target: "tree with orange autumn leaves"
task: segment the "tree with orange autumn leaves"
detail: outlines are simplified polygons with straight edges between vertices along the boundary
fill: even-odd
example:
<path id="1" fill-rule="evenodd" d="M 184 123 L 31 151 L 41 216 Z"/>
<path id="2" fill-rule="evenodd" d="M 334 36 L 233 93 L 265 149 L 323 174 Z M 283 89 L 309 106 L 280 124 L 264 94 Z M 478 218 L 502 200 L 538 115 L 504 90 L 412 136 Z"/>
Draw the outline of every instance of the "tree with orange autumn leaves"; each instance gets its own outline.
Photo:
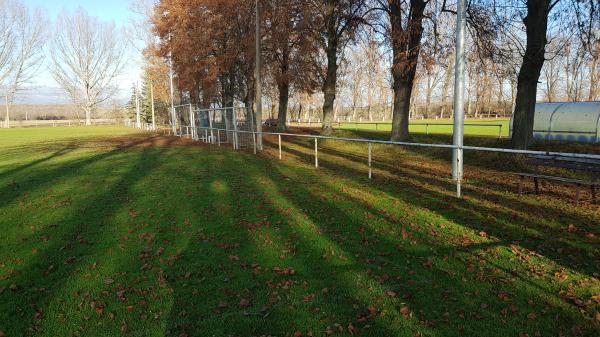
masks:
<path id="1" fill-rule="evenodd" d="M 154 30 L 160 39 L 156 54 L 172 60 L 179 89 L 189 101 L 205 107 L 215 104 L 223 106 L 232 106 L 236 100 L 242 102 L 247 106 L 252 106 L 254 87 L 253 69 L 255 54 L 254 43 L 255 7 L 253 2 L 221 0 L 193 0 L 189 1 L 163 0 L 156 5 L 153 18 Z M 314 1 L 290 0 L 260 0 L 260 23 L 263 33 L 261 54 L 265 61 L 263 71 L 269 72 L 267 78 L 272 78 L 279 94 L 279 128 L 284 129 L 290 92 L 311 92 L 321 86 L 325 99 L 323 107 L 326 122 L 325 131 L 330 131 L 337 80 L 338 59 L 348 41 L 352 39 L 367 7 L 365 0 L 336 0 Z M 323 55 L 327 60 L 323 66 Z"/>

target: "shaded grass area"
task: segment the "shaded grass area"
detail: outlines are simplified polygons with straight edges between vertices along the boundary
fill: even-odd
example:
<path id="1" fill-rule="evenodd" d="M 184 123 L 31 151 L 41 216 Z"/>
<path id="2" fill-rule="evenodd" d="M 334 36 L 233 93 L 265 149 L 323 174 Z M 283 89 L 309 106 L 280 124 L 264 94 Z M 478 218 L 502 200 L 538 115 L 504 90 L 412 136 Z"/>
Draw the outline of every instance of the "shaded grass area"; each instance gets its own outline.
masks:
<path id="1" fill-rule="evenodd" d="M 480 164 L 467 166 L 466 199 L 455 200 L 445 153 L 374 145 L 374 180 L 367 179 L 365 145 L 320 142 L 320 169 L 312 167 L 312 141 L 284 139 L 284 160 L 278 162 L 275 138 L 266 138 L 265 151 L 259 155 L 156 135 L 140 134 L 121 128 L 34 129 L 0 131 L 0 329 L 6 336 L 264 336 L 393 336 L 560 336 L 596 336 L 600 331 L 600 247 L 600 216 L 597 206 L 573 207 L 561 189 L 544 196 L 517 197 L 505 170 L 493 169 L 493 158 L 481 157 Z"/>

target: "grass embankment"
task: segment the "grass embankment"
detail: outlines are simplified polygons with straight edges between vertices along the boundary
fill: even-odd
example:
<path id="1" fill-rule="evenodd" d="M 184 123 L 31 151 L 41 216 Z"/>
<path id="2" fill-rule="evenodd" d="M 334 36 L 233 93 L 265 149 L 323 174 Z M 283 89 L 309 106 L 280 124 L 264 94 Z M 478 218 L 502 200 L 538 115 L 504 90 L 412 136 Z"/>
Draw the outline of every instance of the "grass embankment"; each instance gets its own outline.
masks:
<path id="1" fill-rule="evenodd" d="M 120 128 L 72 128 L 0 130 L 0 331 L 7 336 L 262 336 L 524 336 L 597 336 L 600 331 L 600 217 L 597 206 L 574 207 L 560 189 L 543 196 L 515 196 L 513 178 L 501 170 L 490 169 L 501 157 L 467 158 L 467 185 L 464 199 L 454 199 L 445 151 L 416 152 L 395 147 L 374 146 L 374 180 L 367 179 L 365 145 L 320 142 L 320 169 L 313 168 L 311 141 L 284 139 L 284 160 L 278 162 L 272 137 L 267 139 L 267 149 L 260 155 L 165 137 L 142 135 Z"/>

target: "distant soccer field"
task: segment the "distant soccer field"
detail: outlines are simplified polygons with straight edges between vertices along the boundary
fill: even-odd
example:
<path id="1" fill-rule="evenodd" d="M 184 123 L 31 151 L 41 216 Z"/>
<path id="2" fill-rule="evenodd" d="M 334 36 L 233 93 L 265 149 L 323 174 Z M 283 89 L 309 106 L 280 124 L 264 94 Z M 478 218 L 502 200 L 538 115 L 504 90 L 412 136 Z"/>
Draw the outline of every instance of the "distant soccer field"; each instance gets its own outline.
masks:
<path id="1" fill-rule="evenodd" d="M 500 136 L 505 137 L 509 137 L 509 119 L 469 119 L 465 121 L 465 135 L 470 136 L 491 136 L 496 137 Z M 453 131 L 452 120 L 448 119 L 444 120 L 414 120 L 410 122 L 409 128 L 410 132 L 417 133 L 444 134 L 452 134 Z M 340 124 L 336 124 L 336 128 L 351 130 L 368 130 L 391 131 L 391 123 L 372 123 L 368 122 L 360 123 L 355 123 L 341 122 Z"/>

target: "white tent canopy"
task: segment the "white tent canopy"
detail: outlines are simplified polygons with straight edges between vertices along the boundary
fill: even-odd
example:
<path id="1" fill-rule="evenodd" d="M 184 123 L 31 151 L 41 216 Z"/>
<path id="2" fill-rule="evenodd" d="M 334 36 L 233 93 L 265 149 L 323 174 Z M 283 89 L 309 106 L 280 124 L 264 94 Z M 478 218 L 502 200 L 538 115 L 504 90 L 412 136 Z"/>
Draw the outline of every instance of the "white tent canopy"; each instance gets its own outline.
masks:
<path id="1" fill-rule="evenodd" d="M 559 103 L 540 103 L 536 104 L 534 126 L 534 139 L 569 141 L 593 143 L 600 143 L 600 102 L 563 102 Z M 513 119 L 510 123 L 512 136 Z"/>

